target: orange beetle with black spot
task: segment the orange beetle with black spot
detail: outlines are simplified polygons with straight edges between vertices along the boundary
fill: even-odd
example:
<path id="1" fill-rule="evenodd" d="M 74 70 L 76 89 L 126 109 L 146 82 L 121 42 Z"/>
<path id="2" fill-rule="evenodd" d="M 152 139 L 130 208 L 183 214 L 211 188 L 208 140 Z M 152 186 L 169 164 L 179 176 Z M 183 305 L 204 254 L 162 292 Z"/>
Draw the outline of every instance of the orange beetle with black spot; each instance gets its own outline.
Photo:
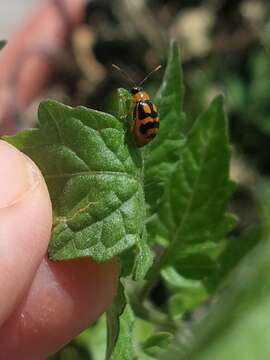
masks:
<path id="1" fill-rule="evenodd" d="M 134 123 L 133 132 L 136 143 L 139 147 L 143 146 L 150 142 L 159 132 L 159 125 L 160 121 L 157 108 L 156 106 L 150 98 L 148 94 L 144 91 L 142 87 L 134 87 L 129 91 L 131 92 L 134 105 Z"/>
<path id="2" fill-rule="evenodd" d="M 147 75 L 139 85 L 131 88 L 130 93 L 131 93 L 134 106 L 133 117 L 134 120 L 133 133 L 135 141 L 138 147 L 141 147 L 147 144 L 158 134 L 159 130 L 159 125 L 160 121 L 158 112 L 157 107 L 154 103 L 150 98 L 147 92 L 143 90 L 141 86 L 152 74 L 162 67 L 159 65 Z M 133 81 L 122 69 L 115 65 L 112 66 L 122 73 L 129 81 Z"/>

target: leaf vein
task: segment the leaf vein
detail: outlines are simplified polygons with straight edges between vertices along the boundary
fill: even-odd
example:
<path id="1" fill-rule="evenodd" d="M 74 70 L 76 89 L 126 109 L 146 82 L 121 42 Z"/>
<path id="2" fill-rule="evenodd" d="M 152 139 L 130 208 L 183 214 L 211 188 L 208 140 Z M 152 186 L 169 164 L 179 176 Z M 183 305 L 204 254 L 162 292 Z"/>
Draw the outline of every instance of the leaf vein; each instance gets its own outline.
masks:
<path id="1" fill-rule="evenodd" d="M 47 174 L 44 176 L 46 180 L 47 179 L 51 179 L 68 178 L 72 177 L 88 175 L 89 176 L 123 176 L 128 177 L 133 179 L 138 180 L 137 177 L 136 177 L 125 172 L 107 171 L 99 170 L 101 171 L 94 171 L 88 170 L 90 171 L 82 171 L 71 173 L 51 174 Z"/>
<path id="2" fill-rule="evenodd" d="M 212 137 L 211 134 L 208 139 L 208 140 L 207 144 L 202 144 L 205 146 L 205 150 L 203 153 L 202 158 L 201 156 L 200 166 L 198 166 L 197 176 L 194 182 L 193 190 L 191 194 L 189 204 L 188 204 L 184 213 L 181 221 L 175 232 L 175 235 L 170 245 L 170 248 L 173 249 L 176 242 L 177 242 L 182 229 L 184 226 L 187 218 L 190 212 L 196 191 L 197 186 L 202 172 L 203 165 L 205 161 L 207 152 L 207 147 L 208 147 Z M 210 135 L 215 124 L 216 121 L 217 120 L 213 121 L 209 130 Z M 169 203 L 171 208 L 172 200 L 172 199 L 170 199 Z M 171 190 L 170 192 L 170 198 L 172 195 Z M 171 174 L 171 178 L 172 176 L 174 174 Z"/>

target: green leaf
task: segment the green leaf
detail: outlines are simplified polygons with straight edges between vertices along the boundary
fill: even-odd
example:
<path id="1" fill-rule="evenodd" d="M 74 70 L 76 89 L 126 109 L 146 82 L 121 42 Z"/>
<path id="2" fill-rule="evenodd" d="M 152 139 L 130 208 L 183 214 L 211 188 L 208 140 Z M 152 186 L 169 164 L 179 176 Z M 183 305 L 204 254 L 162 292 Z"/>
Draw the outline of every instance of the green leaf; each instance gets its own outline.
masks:
<path id="1" fill-rule="evenodd" d="M 181 253 L 181 257 L 195 256 L 200 255 L 208 256 L 210 259 L 215 260 L 219 257 L 224 250 L 226 246 L 226 242 L 224 239 L 218 242 L 210 242 L 212 241 L 207 242 L 197 243 L 193 245 L 189 245 L 188 247 L 183 248 L 183 250 Z"/>
<path id="2" fill-rule="evenodd" d="M 119 88 L 118 91 L 119 102 L 118 115 L 119 118 L 129 131 L 131 134 L 131 128 L 129 122 L 133 121 L 132 116 L 132 98 L 130 93 L 127 89 Z"/>
<path id="3" fill-rule="evenodd" d="M 217 359 L 221 360 L 234 359 L 240 359 L 251 360 L 258 359 L 267 360 L 269 357 L 270 347 L 268 330 L 270 326 L 270 283 L 269 279 L 270 265 L 270 241 L 268 240 L 261 243 L 252 250 L 242 261 L 236 270 L 232 272 L 223 287 L 223 290 L 215 300 L 215 306 L 212 306 L 208 315 L 201 321 L 194 325 L 190 337 L 193 340 L 185 343 L 185 349 L 181 343 L 181 333 L 177 335 L 178 340 L 174 345 L 171 354 L 165 355 L 168 360 L 176 359 L 179 360 L 200 360 Z"/>
<path id="4" fill-rule="evenodd" d="M 190 311 L 207 299 L 208 293 L 205 288 L 202 282 L 197 280 L 193 280 L 187 279 L 182 276 L 172 267 L 169 267 L 162 270 L 161 273 L 162 277 L 171 293 L 169 298 L 168 303 L 169 312 L 172 318 L 176 320 L 180 318 L 184 314 L 188 311 Z"/>
<path id="5" fill-rule="evenodd" d="M 167 332 L 160 332 L 155 334 L 150 337 L 142 344 L 142 348 L 143 350 L 146 354 L 155 358 L 159 355 L 162 354 L 169 344 L 169 343 L 172 339 L 172 334 Z"/>
<path id="6" fill-rule="evenodd" d="M 246 232 L 237 237 L 228 238 L 226 241 L 226 246 L 224 250 L 218 258 L 217 261 L 219 264 L 220 269 L 219 272 L 220 276 L 225 277 L 228 273 L 234 269 L 240 260 L 260 242 L 262 238 L 262 230 L 257 227 Z"/>
<path id="7" fill-rule="evenodd" d="M 155 326 L 152 321 L 151 323 L 149 320 L 142 320 L 141 318 L 137 317 L 134 326 L 134 334 L 138 342 L 141 343 L 147 338 L 153 335 L 155 327 Z"/>
<path id="8" fill-rule="evenodd" d="M 120 318 L 124 311 L 126 306 L 126 298 L 123 285 L 120 280 L 119 282 L 117 294 L 112 304 L 106 314 L 107 322 L 107 339 L 106 356 L 106 360 L 110 360 L 116 345 L 117 341 L 119 337 L 120 327 Z"/>
<path id="9" fill-rule="evenodd" d="M 147 234 L 145 226 L 141 235 L 138 242 L 135 247 L 133 253 L 130 251 L 126 251 L 121 254 L 121 277 L 127 276 L 132 273 L 135 280 L 139 280 L 144 278 L 148 270 L 151 266 L 153 262 L 153 254 L 147 243 Z M 133 124 L 132 98 L 131 97 L 130 92 L 125 89 L 118 89 L 119 99 L 119 109 L 118 114 L 119 118 L 123 123 L 126 130 L 125 133 L 126 141 L 131 144 L 130 149 L 130 154 L 133 159 L 133 161 L 137 164 L 138 168 L 142 168 L 142 161 L 141 154 L 139 154 L 135 145 L 133 136 L 131 131 Z"/>
<path id="10" fill-rule="evenodd" d="M 134 315 L 130 305 L 127 305 L 123 313 L 120 318 L 120 329 L 119 336 L 117 341 L 112 355 L 111 360 L 134 360 L 133 337 Z"/>
<path id="11" fill-rule="evenodd" d="M 156 212 L 156 208 L 161 197 L 164 191 L 164 186 L 173 169 L 180 156 L 180 150 L 184 143 L 183 133 L 184 119 L 184 115 L 182 111 L 182 106 L 184 93 L 183 78 L 178 47 L 175 41 L 171 41 L 168 59 L 163 81 L 157 97 L 157 103 L 160 115 L 160 131 L 158 135 L 145 149 L 145 192 L 146 200 L 152 208 L 152 213 Z"/>
<path id="12" fill-rule="evenodd" d="M 32 158 L 39 166 L 47 183 L 53 204 L 54 218 L 52 236 L 49 248 L 50 259 L 58 260 L 89 256 L 93 257 L 97 261 L 105 261 L 131 247 L 138 242 L 142 233 L 145 215 L 144 206 L 144 197 L 141 182 L 141 170 L 139 160 L 138 150 L 130 147 L 124 141 L 125 135 L 122 122 L 110 115 L 82 107 L 72 108 L 53 101 L 44 101 L 39 108 L 39 128 L 22 132 L 13 137 L 4 138 L 16 146 Z M 131 156 L 130 151 L 134 155 L 137 151 L 137 157 Z"/>
<path id="13" fill-rule="evenodd" d="M 137 245 L 137 254 L 135 258 L 134 276 L 133 274 L 133 276 L 135 280 L 139 280 L 144 279 L 145 276 L 151 266 L 152 266 L 153 262 L 153 257 L 154 257 L 153 253 L 147 243 L 147 234 L 145 229 L 144 232 L 140 240 Z"/>
<path id="14" fill-rule="evenodd" d="M 183 76 L 178 45 L 173 39 L 170 44 L 167 63 L 165 72 L 161 87 L 157 95 L 157 102 L 159 106 L 159 111 L 161 120 L 160 131 L 154 142 L 151 142 L 147 148 L 149 151 L 149 161 L 155 157 L 154 151 L 168 143 L 172 142 L 174 139 L 177 143 L 181 137 L 183 131 L 184 125 L 183 105 L 184 91 Z"/>
<path id="15" fill-rule="evenodd" d="M 159 202 L 157 219 L 152 221 L 152 225 L 167 241 L 167 245 L 163 253 L 148 274 L 148 281 L 140 292 L 142 300 L 148 295 L 150 290 L 157 280 L 159 271 L 167 266 L 180 266 L 186 256 L 191 259 L 188 270 L 190 275 L 195 273 L 197 279 L 205 279 L 205 272 L 198 271 L 198 259 L 203 258 L 212 263 L 211 268 L 214 269 L 213 262 L 215 258 L 214 253 L 218 254 L 222 250 L 224 237 L 231 230 L 235 223 L 235 219 L 232 215 L 227 213 L 228 202 L 234 186 L 229 179 L 229 169 L 230 153 L 227 130 L 227 123 L 223 108 L 222 96 L 213 100 L 207 111 L 200 116 L 189 133 L 185 145 L 182 149 L 180 157 L 165 186 L 164 193 Z M 216 248 L 214 252 L 209 243 L 221 242 L 222 246 Z M 208 246 L 210 253 L 205 252 L 204 242 Z M 199 248 L 203 251 L 200 255 Z"/>
<path id="16" fill-rule="evenodd" d="M 197 121 L 189 134 L 186 145 L 182 150 L 181 157 L 167 184 L 164 196 L 159 207 L 159 218 L 167 232 L 171 242 L 168 247 L 164 264 L 176 262 L 182 255 L 182 250 L 189 245 L 199 244 L 218 241 L 224 238 L 225 234 L 231 229 L 235 222 L 234 218 L 226 213 L 228 203 L 233 187 L 229 179 L 229 166 L 230 154 L 228 140 L 226 119 L 222 107 L 222 97 L 217 97 L 211 104 L 209 108 Z"/>
<path id="17" fill-rule="evenodd" d="M 205 255 L 201 254 L 195 254 L 197 255 L 192 255 L 184 257 L 177 257 L 177 263 L 175 264 L 175 268 L 180 274 L 189 279 L 196 279 L 200 280 L 208 277 L 217 271 L 218 266 L 216 262 L 209 257 Z"/>
<path id="18" fill-rule="evenodd" d="M 106 360 L 116 360 L 120 359 L 127 360 L 133 360 L 134 351 L 133 346 L 133 337 L 134 317 L 133 312 L 129 304 L 127 304 L 126 296 L 124 292 L 124 288 L 120 281 L 117 295 L 113 303 L 110 308 L 107 312 L 107 339 Z"/>
<path id="19" fill-rule="evenodd" d="M 182 275 L 177 272 L 174 267 L 166 267 L 161 271 L 161 275 L 165 282 L 168 288 L 171 292 L 176 292 L 180 291 L 184 289 L 201 289 L 201 282 L 196 280 L 185 279 Z"/>
<path id="20" fill-rule="evenodd" d="M 184 291 L 174 294 L 169 298 L 168 305 L 170 316 L 176 321 L 179 319 L 188 312 L 192 311 L 193 310 L 207 299 L 208 295 L 208 293 L 203 288 L 197 289 L 199 288 L 193 288 L 188 289 L 185 289 Z"/>

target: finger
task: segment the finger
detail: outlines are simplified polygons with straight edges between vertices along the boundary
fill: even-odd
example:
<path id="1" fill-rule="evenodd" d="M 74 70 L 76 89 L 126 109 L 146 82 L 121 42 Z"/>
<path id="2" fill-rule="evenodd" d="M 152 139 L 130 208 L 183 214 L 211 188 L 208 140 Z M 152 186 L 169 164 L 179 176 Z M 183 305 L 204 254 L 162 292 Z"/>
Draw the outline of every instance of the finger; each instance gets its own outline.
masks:
<path id="1" fill-rule="evenodd" d="M 6 142 L 0 140 L 0 290 L 0 325 L 4 322 L 21 300 L 23 295 L 33 280 L 34 275 L 42 260 L 46 251 L 50 235 L 52 218 L 51 205 L 47 189 L 44 181 L 36 165 L 28 158 Z"/>
<path id="2" fill-rule="evenodd" d="M 56 263 L 44 260 L 37 273 L 30 290 L 26 298 L 16 313 L 11 317 L 0 331 L 0 360 L 15 359 L 19 356 L 20 360 L 29 360 L 44 359 L 56 351 L 95 320 L 110 304 L 116 291 L 118 275 L 116 261 L 114 260 L 104 264 L 98 264 L 89 259 Z M 6 356 L 1 358 L 1 353 Z"/>

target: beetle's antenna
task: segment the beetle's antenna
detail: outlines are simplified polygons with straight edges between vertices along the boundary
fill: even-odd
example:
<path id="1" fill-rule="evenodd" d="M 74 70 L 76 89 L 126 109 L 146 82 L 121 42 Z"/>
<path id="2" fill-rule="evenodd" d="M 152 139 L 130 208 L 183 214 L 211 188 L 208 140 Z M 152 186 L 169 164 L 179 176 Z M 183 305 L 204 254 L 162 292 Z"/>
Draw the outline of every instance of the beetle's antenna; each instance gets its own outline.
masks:
<path id="1" fill-rule="evenodd" d="M 131 85 L 135 85 L 135 81 L 122 69 L 118 66 L 114 64 L 112 64 L 112 67 L 121 73 L 122 77 L 124 77 Z"/>
<path id="2" fill-rule="evenodd" d="M 161 69 L 162 65 L 159 65 L 151 71 L 139 84 L 140 87 L 152 74 Z"/>

